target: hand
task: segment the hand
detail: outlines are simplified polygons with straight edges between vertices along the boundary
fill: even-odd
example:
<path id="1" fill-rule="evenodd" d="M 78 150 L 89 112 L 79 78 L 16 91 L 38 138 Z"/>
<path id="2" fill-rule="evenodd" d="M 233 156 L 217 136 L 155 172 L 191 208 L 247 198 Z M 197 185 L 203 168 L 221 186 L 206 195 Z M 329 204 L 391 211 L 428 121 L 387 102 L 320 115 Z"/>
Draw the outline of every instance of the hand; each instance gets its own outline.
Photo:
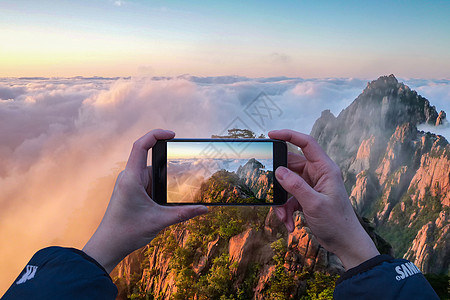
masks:
<path id="1" fill-rule="evenodd" d="M 379 254 L 374 244 L 359 222 L 350 202 L 344 185 L 339 167 L 330 159 L 319 145 L 311 136 L 285 129 L 268 132 L 270 138 L 283 140 L 291 143 L 301 148 L 304 155 L 288 153 L 288 168 L 278 167 L 275 172 L 276 178 L 286 191 L 292 195 L 285 205 L 275 208 L 276 214 L 285 224 L 289 232 L 294 231 L 293 212 L 297 210 L 302 210 L 306 219 L 308 226 L 324 248 L 338 256 L 347 270 Z"/>
<path id="2" fill-rule="evenodd" d="M 153 147 L 158 139 L 169 139 L 175 137 L 175 132 L 157 129 L 149 132 L 134 143 L 125 170 L 119 174 L 107 209 L 99 227 L 83 249 L 84 252 L 95 259 L 110 273 L 120 261 L 133 251 L 146 245 L 164 228 L 175 223 L 181 222 L 207 212 L 207 207 L 198 205 L 182 206 L 162 206 L 157 204 L 150 198 L 151 192 L 151 182 L 152 174 L 151 167 L 147 167 L 147 160 L 148 150 Z"/>

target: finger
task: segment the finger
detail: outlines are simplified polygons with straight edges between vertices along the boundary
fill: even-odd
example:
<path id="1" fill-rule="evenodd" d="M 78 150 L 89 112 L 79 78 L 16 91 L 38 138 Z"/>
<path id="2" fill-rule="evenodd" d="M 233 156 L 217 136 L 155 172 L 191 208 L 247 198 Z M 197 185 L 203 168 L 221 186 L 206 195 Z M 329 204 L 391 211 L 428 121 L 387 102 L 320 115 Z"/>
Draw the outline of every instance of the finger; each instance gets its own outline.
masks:
<path id="1" fill-rule="evenodd" d="M 292 211 L 292 213 L 299 210 L 302 211 L 302 207 L 299 201 L 293 196 L 291 196 L 285 204 L 287 209 Z"/>
<path id="2" fill-rule="evenodd" d="M 314 138 L 309 135 L 287 129 L 279 130 L 270 131 L 268 134 L 270 138 L 283 140 L 291 143 L 301 148 L 307 160 L 312 162 L 323 161 L 332 161 L 325 152 L 320 146 Z"/>
<path id="3" fill-rule="evenodd" d="M 278 167 L 275 172 L 275 175 L 278 181 L 287 192 L 294 196 L 302 207 L 308 206 L 308 202 L 320 195 L 300 176 L 287 168 L 283 167 Z"/>
<path id="4" fill-rule="evenodd" d="M 289 152 L 288 153 L 288 168 L 296 172 L 302 172 L 304 167 L 307 162 L 307 160 L 303 155 L 295 153 Z"/>
<path id="5" fill-rule="evenodd" d="M 274 209 L 277 216 L 281 221 L 285 222 L 288 216 L 288 214 L 286 213 L 289 208 L 289 206 L 293 206 L 296 207 L 295 209 L 301 208 L 298 202 L 295 198 L 291 196 L 286 202 L 286 203 L 280 206 L 275 206 Z"/>
<path id="6" fill-rule="evenodd" d="M 162 222 L 165 227 L 169 226 L 173 224 L 185 221 L 197 216 L 204 214 L 208 212 L 208 207 L 201 205 L 191 205 L 187 206 L 175 206 L 171 207 L 167 206 L 164 207 L 165 212 L 161 214 L 165 216 Z"/>
<path id="7" fill-rule="evenodd" d="M 285 225 L 288 231 L 291 232 L 295 229 L 294 228 L 293 213 L 298 210 L 302 208 L 298 201 L 295 197 L 290 197 L 286 203 L 283 206 L 275 207 L 275 212 L 279 218 Z"/>
<path id="8" fill-rule="evenodd" d="M 282 221 L 284 223 L 286 219 L 286 209 L 284 205 L 282 206 L 274 207 L 274 210 L 276 214 L 280 221 Z"/>
<path id="9" fill-rule="evenodd" d="M 174 137 L 175 133 L 168 130 L 156 129 L 149 132 L 134 142 L 127 164 L 126 169 L 135 171 L 144 169 L 147 165 L 148 150 L 154 146 L 157 140 L 162 139 L 169 139 Z"/>
<path id="10" fill-rule="evenodd" d="M 289 232 L 293 232 L 295 228 L 294 220 L 293 216 L 294 212 L 299 210 L 300 208 L 301 210 L 301 206 L 296 198 L 292 197 L 289 200 L 288 204 L 286 207 L 287 220 L 285 224 L 286 224 L 286 227 Z"/>

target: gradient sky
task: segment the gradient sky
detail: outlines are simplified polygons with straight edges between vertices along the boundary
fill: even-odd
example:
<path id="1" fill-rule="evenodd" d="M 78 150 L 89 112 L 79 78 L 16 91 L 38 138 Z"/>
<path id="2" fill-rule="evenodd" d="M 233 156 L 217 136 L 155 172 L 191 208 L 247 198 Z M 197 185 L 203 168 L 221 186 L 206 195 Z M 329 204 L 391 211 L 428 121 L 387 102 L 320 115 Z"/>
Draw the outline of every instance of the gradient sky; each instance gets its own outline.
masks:
<path id="1" fill-rule="evenodd" d="M 271 142 L 235 143 L 216 142 L 212 143 L 190 142 L 173 142 L 167 144 L 167 155 L 168 159 L 217 159 L 248 159 L 252 158 L 261 159 L 272 159 L 272 155 L 273 147 Z"/>
<path id="2" fill-rule="evenodd" d="M 380 75 L 393 73 L 401 77 L 432 78 L 450 78 L 450 1 L 193 1 L 116 1 L 108 0 L 48 1 L 0 0 L 0 77 L 31 76 L 95 76 L 178 75 L 187 73 L 200 76 L 235 75 L 262 77 L 285 75 L 303 77 L 357 77 L 374 78 Z"/>

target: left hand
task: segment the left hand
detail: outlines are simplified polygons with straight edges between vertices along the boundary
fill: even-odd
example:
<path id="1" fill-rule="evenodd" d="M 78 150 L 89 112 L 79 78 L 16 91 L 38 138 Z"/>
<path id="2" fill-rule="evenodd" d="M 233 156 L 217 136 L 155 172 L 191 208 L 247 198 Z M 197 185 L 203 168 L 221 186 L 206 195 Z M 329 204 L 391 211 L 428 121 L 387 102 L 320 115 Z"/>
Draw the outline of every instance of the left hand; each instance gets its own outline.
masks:
<path id="1" fill-rule="evenodd" d="M 134 143 L 125 170 L 119 174 L 108 206 L 101 223 L 94 234 L 82 250 L 95 259 L 110 273 L 119 262 L 132 252 L 148 244 L 161 230 L 170 225 L 187 220 L 208 211 L 207 207 L 199 205 L 179 206 L 164 206 L 156 204 L 150 197 L 152 188 L 151 184 L 152 178 L 152 172 L 151 167 L 147 167 L 147 160 L 148 152 L 155 144 L 158 139 L 169 139 L 175 136 L 174 132 L 160 129 L 156 129 L 149 132 Z"/>

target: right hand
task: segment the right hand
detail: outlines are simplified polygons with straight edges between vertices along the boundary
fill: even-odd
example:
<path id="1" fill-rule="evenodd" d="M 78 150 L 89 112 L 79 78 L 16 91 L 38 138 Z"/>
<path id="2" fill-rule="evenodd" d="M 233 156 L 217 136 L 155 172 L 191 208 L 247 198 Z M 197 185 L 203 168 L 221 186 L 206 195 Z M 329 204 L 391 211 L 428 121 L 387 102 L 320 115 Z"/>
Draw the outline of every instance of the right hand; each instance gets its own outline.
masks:
<path id="1" fill-rule="evenodd" d="M 269 137 L 289 142 L 301 148 L 304 155 L 288 153 L 288 168 L 278 167 L 275 172 L 275 176 L 284 189 L 293 196 L 282 206 L 275 208 L 276 214 L 285 224 L 289 232 L 294 231 L 293 211 L 302 210 L 308 226 L 324 248 L 338 256 L 347 270 L 379 254 L 374 244 L 359 222 L 348 197 L 339 167 L 331 160 L 320 146 L 311 136 L 290 130 L 284 129 L 269 132 Z"/>

